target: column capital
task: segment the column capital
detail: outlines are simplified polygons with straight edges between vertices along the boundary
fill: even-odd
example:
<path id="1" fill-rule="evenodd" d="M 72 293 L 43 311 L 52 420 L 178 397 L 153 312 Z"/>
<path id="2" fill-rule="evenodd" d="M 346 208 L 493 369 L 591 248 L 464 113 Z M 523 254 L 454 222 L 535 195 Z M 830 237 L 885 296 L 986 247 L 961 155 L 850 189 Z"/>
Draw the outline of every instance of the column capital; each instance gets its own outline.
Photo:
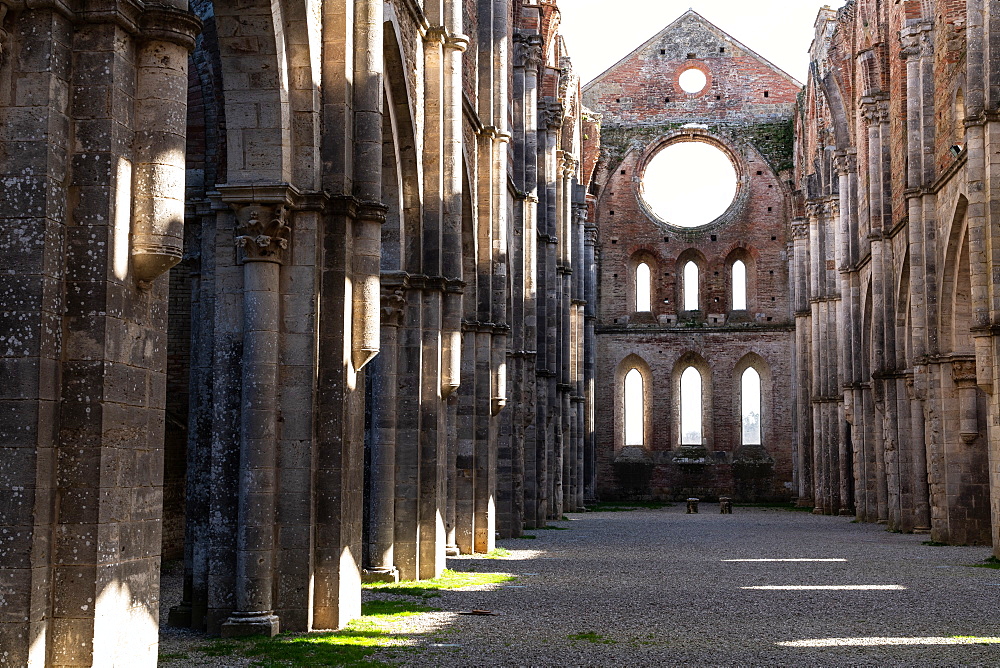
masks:
<path id="1" fill-rule="evenodd" d="M 288 207 L 284 205 L 231 204 L 237 215 L 237 224 L 235 242 L 237 248 L 239 264 L 257 261 L 273 262 L 283 264 L 289 243 L 291 228 L 288 224 Z"/>
<path id="2" fill-rule="evenodd" d="M 889 100 L 887 96 L 883 94 L 863 97 L 860 104 L 863 118 L 868 126 L 888 123 L 889 119 Z"/>
<path id="3" fill-rule="evenodd" d="M 513 41 L 514 43 L 514 66 L 537 71 L 543 65 L 543 41 L 540 35 L 519 32 L 514 35 Z"/>
<path id="4" fill-rule="evenodd" d="M 857 157 L 856 150 L 852 149 L 839 150 L 835 153 L 834 162 L 834 167 L 840 176 L 846 176 L 857 173 Z"/>
<path id="5" fill-rule="evenodd" d="M 903 28 L 900 32 L 900 39 L 902 47 L 900 54 L 901 60 L 907 60 L 933 54 L 933 22 L 929 20 L 921 20 Z"/>

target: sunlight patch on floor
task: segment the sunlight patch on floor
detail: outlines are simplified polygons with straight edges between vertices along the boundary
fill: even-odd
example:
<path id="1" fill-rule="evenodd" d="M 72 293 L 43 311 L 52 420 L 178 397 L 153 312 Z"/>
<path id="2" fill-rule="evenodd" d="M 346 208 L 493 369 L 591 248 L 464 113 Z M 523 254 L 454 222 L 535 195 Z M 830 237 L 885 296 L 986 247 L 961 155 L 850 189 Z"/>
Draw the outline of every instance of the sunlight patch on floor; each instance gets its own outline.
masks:
<path id="1" fill-rule="evenodd" d="M 846 563 L 848 559 L 838 558 L 821 559 L 819 558 L 772 558 L 768 559 L 723 559 L 722 562 L 729 563 L 753 563 L 776 562 L 833 562 Z"/>
<path id="2" fill-rule="evenodd" d="M 1000 644 L 1000 638 L 994 637 L 954 636 L 956 637 L 871 637 L 814 639 L 784 642 L 778 642 L 777 646 L 788 647 L 840 647 L 906 645 L 911 646 L 942 645 Z"/>
<path id="3" fill-rule="evenodd" d="M 821 590 L 862 591 L 895 591 L 906 590 L 906 587 L 899 585 L 785 585 L 783 586 L 753 586 L 741 587 L 741 589 L 748 590 L 770 590 L 793 591 Z"/>

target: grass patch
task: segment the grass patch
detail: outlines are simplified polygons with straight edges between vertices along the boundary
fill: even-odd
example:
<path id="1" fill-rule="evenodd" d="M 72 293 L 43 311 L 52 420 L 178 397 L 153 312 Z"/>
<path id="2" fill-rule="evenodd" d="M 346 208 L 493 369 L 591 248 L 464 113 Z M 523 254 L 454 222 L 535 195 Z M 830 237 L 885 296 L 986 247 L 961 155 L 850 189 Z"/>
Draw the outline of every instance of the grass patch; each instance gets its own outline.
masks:
<path id="1" fill-rule="evenodd" d="M 538 527 L 534 530 L 570 530 L 570 527 L 563 527 L 546 525 L 548 526 Z"/>
<path id="2" fill-rule="evenodd" d="M 643 509 L 658 509 L 674 507 L 674 503 L 655 501 L 638 501 L 636 502 L 603 502 L 593 504 L 587 507 L 587 512 L 625 512 Z"/>
<path id="3" fill-rule="evenodd" d="M 174 652 L 172 653 L 163 653 L 159 654 L 159 660 L 168 662 L 186 659 L 190 658 L 188 654 L 180 652 Z"/>
<path id="4" fill-rule="evenodd" d="M 993 556 L 991 556 L 982 563 L 976 564 L 970 564 L 967 566 L 975 567 L 993 569 L 1000 569 L 1000 560 Z"/>
<path id="5" fill-rule="evenodd" d="M 923 541 L 921 544 L 925 546 L 940 547 L 948 546 L 948 544 L 946 543 L 930 540 L 928 541 Z"/>
<path id="6" fill-rule="evenodd" d="M 211 657 L 215 657 L 230 656 L 240 648 L 235 642 L 224 640 L 222 641 L 216 641 L 198 648 L 201 653 Z"/>
<path id="7" fill-rule="evenodd" d="M 500 559 L 507 558 L 511 556 L 511 551 L 505 548 L 500 547 L 496 547 L 495 549 L 483 556 L 488 559 Z"/>
<path id="8" fill-rule="evenodd" d="M 537 535 L 523 534 L 525 535 L 518 536 L 517 539 L 526 540 L 530 540 L 537 539 Z"/>
<path id="9" fill-rule="evenodd" d="M 589 642 L 595 644 L 616 644 L 615 640 L 605 637 L 593 632 L 583 632 L 585 633 L 572 634 L 568 636 L 569 639 L 574 641 Z"/>
<path id="10" fill-rule="evenodd" d="M 298 634 L 282 634 L 274 638 L 254 637 L 235 642 L 230 640 L 210 643 L 200 648 L 201 652 L 209 656 L 230 656 L 236 654 L 255 659 L 254 665 L 261 668 L 275 668 L 280 666 L 361 666 L 372 668 L 390 665 L 369 660 L 371 655 L 382 648 L 394 648 L 398 651 L 411 651 L 405 644 L 411 640 L 407 636 L 391 633 L 391 625 L 408 617 L 438 610 L 413 601 L 368 601 L 362 605 L 362 617 L 349 623 L 344 630 L 330 633 Z"/>
<path id="11" fill-rule="evenodd" d="M 434 579 L 417 581 L 404 581 L 396 583 L 382 583 L 364 584 L 363 588 L 391 594 L 413 596 L 424 598 L 438 597 L 440 590 L 456 590 L 466 587 L 493 584 L 498 584 L 516 579 L 516 576 L 497 573 L 476 573 L 462 572 L 445 569 L 439 577 Z"/>

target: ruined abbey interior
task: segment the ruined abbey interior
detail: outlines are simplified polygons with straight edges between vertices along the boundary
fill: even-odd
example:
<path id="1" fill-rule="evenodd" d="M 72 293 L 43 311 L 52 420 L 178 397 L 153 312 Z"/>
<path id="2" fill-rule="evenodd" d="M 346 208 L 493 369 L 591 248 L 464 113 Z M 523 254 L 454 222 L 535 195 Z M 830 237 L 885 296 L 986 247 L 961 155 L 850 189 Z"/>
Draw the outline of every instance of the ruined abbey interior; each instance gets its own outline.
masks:
<path id="1" fill-rule="evenodd" d="M 339 628 L 360 615 L 361 583 L 434 578 L 452 555 L 479 553 L 602 499 L 784 501 L 954 545 L 1000 545 L 1000 7 L 985 0 L 851 0 L 817 16 L 808 80 L 801 83 L 693 10 L 685 13 L 591 82 L 580 82 L 562 36 L 557 0 L 120 0 L 101 2 L 0 0 L 0 122 L 3 207 L 0 222 L 0 666 L 155 666 L 161 562 L 183 559 L 183 596 L 171 603 L 168 624 L 226 637 Z M 734 177 L 732 193 L 703 203 L 707 219 L 682 220 L 656 203 L 655 162 L 692 148 L 714 151 Z"/>

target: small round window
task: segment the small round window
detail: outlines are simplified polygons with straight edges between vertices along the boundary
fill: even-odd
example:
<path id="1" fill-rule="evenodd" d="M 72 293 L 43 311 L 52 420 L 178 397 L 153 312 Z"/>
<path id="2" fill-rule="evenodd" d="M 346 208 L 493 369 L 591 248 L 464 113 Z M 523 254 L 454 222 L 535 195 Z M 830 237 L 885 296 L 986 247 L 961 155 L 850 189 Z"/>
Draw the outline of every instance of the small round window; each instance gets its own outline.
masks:
<path id="1" fill-rule="evenodd" d="M 641 197 L 657 217 L 672 225 L 687 228 L 699 227 L 710 223 L 723 214 L 733 202 L 737 193 L 737 173 L 728 155 L 714 145 L 700 141 L 686 141 L 672 144 L 658 152 L 649 163 L 642 177 Z"/>
<path id="2" fill-rule="evenodd" d="M 684 71 L 679 77 L 679 85 L 686 93 L 693 94 L 700 93 L 707 86 L 707 78 L 705 73 L 701 70 L 697 68 L 691 68 Z"/>

